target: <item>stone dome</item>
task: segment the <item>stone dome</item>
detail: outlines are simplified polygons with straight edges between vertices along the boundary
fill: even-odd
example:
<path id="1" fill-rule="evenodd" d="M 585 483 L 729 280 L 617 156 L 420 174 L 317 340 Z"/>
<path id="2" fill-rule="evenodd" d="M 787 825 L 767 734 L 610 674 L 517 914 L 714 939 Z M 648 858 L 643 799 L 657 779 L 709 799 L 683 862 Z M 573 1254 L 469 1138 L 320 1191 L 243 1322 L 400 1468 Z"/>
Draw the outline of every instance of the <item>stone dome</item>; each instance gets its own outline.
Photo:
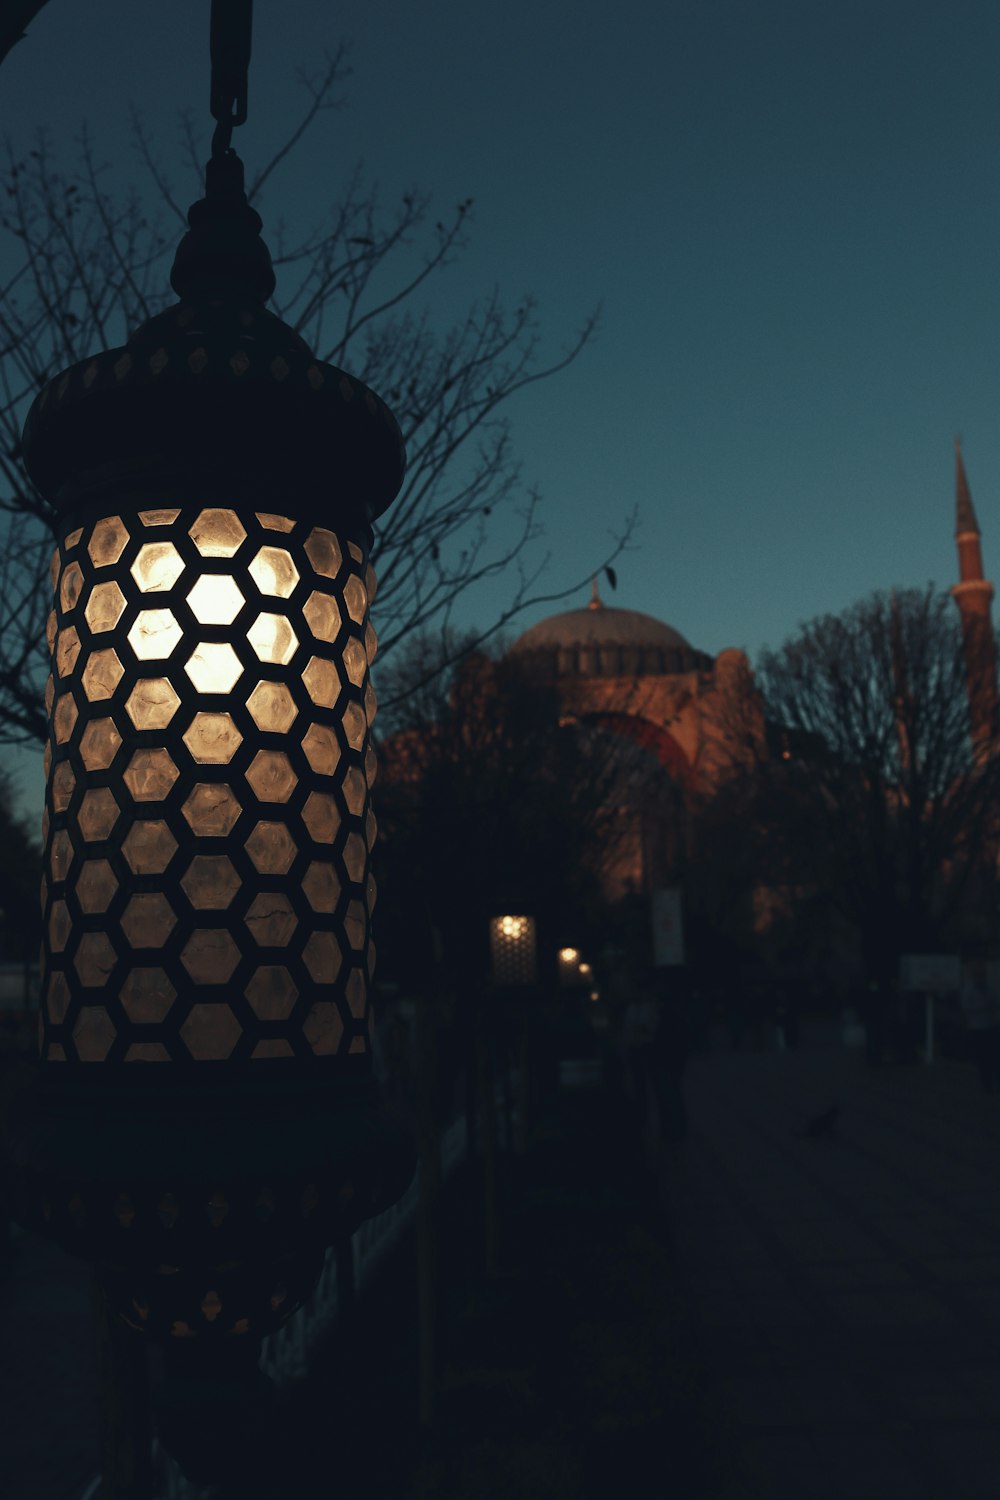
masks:
<path id="1" fill-rule="evenodd" d="M 510 652 L 533 657 L 561 676 L 661 675 L 708 669 L 712 659 L 697 650 L 673 627 L 645 613 L 604 605 L 594 587 L 594 594 L 588 606 L 549 616 L 524 632 L 515 642 Z"/>

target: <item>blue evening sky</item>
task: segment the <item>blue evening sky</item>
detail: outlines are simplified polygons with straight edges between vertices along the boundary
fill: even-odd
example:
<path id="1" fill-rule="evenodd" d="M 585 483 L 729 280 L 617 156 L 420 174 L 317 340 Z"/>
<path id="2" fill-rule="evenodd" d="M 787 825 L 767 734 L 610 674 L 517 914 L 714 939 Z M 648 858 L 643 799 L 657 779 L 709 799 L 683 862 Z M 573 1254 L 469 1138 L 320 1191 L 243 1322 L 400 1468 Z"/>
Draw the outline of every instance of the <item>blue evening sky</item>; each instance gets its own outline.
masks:
<path id="1" fill-rule="evenodd" d="M 497 284 L 513 303 L 527 291 L 538 297 L 549 350 L 556 355 L 595 303 L 604 303 L 600 337 L 568 372 L 531 390 L 511 411 L 525 479 L 542 490 L 551 588 L 586 574 L 632 505 L 641 513 L 636 548 L 619 561 L 616 603 L 661 616 L 704 651 L 778 644 L 806 617 L 847 606 L 874 588 L 953 582 L 953 434 L 961 433 L 989 571 L 1000 574 L 1000 90 L 1000 6 L 980 0 L 788 0 L 621 1 L 509 0 L 501 8 L 428 0 L 339 7 L 316 0 L 257 0 L 249 120 L 234 140 L 251 173 L 294 121 L 303 99 L 295 78 L 346 35 L 354 43 L 344 107 L 326 118 L 263 209 L 266 233 L 280 218 L 307 226 L 348 169 L 362 159 L 388 201 L 412 185 L 431 191 L 440 214 L 467 195 L 477 202 L 472 240 L 461 262 L 437 282 L 430 309 L 443 326 Z M 21 145 L 40 124 L 68 144 L 83 119 L 122 175 L 139 173 L 129 142 L 127 102 L 139 105 L 167 162 L 178 150 L 177 111 L 189 107 L 207 125 L 207 0 L 51 0 L 0 71 L 1 127 Z M 465 606 L 465 622 L 488 624 L 508 593 L 496 583 Z M 177 166 L 185 202 L 195 195 Z"/>

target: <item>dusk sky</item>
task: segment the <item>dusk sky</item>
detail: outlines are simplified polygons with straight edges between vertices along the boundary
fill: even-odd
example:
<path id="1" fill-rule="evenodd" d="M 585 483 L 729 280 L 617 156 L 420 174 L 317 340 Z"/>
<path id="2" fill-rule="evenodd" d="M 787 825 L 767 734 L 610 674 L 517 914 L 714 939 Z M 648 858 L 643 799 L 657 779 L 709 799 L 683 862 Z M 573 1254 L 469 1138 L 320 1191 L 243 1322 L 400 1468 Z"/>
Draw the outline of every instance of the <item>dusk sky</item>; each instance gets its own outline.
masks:
<path id="1" fill-rule="evenodd" d="M 548 349 L 555 356 L 596 303 L 604 304 L 599 338 L 569 371 L 533 389 L 510 411 L 525 481 L 542 490 L 551 590 L 588 573 L 633 505 L 641 518 L 635 548 L 619 561 L 616 603 L 662 617 L 704 651 L 779 644 L 806 617 L 847 606 L 874 588 L 954 581 L 952 436 L 961 433 L 989 574 L 1000 579 L 1000 90 L 1000 6 L 979 1 L 875 0 L 672 3 L 512 0 L 500 8 L 427 0 L 339 7 L 315 0 L 257 1 L 247 123 L 233 141 L 251 171 L 280 143 L 303 104 L 296 76 L 348 36 L 354 70 L 339 111 L 326 116 L 279 186 L 261 202 L 266 238 L 280 218 L 307 227 L 348 170 L 362 160 L 388 203 L 412 185 L 432 192 L 439 214 L 470 195 L 477 205 L 471 241 L 460 263 L 438 280 L 429 306 L 442 328 L 497 284 L 512 304 L 526 292 L 537 296 Z M 177 113 L 186 108 L 208 128 L 207 0 L 52 0 L 2 67 L 3 130 L 20 148 L 44 124 L 67 149 L 84 119 L 121 180 L 141 172 L 129 142 L 128 101 L 140 107 L 186 202 L 197 194 L 179 163 Z M 507 600 L 503 584 L 468 601 L 463 621 L 487 625 Z"/>

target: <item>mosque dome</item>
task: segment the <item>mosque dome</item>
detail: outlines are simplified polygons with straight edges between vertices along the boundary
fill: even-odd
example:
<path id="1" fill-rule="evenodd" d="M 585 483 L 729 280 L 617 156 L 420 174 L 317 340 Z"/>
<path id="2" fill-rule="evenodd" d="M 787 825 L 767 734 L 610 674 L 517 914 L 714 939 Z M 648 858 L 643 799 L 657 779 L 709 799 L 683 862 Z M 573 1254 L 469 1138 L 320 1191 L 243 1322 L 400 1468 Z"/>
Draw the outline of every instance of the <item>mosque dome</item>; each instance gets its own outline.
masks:
<path id="1" fill-rule="evenodd" d="M 513 645 L 510 653 L 533 658 L 558 676 L 639 676 L 675 674 L 710 668 L 713 659 L 695 649 L 676 629 L 652 616 L 638 611 L 607 606 L 599 597 L 595 581 L 591 602 L 585 607 L 566 611 L 546 618 L 524 632 Z"/>

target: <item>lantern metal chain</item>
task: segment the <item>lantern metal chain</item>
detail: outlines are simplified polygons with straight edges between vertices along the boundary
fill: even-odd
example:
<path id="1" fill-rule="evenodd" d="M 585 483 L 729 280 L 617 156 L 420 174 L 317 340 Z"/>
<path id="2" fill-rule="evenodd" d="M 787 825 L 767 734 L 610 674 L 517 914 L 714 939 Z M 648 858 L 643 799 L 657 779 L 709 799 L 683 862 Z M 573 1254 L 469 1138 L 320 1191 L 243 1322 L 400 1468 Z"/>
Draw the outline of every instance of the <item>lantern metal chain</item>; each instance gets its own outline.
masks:
<path id="1" fill-rule="evenodd" d="M 218 159 L 230 151 L 233 128 L 244 123 L 247 117 L 247 81 L 251 50 L 252 26 L 252 0 L 212 0 L 210 27 L 211 82 L 210 105 L 212 116 L 217 122 L 212 141 L 212 159 Z"/>

